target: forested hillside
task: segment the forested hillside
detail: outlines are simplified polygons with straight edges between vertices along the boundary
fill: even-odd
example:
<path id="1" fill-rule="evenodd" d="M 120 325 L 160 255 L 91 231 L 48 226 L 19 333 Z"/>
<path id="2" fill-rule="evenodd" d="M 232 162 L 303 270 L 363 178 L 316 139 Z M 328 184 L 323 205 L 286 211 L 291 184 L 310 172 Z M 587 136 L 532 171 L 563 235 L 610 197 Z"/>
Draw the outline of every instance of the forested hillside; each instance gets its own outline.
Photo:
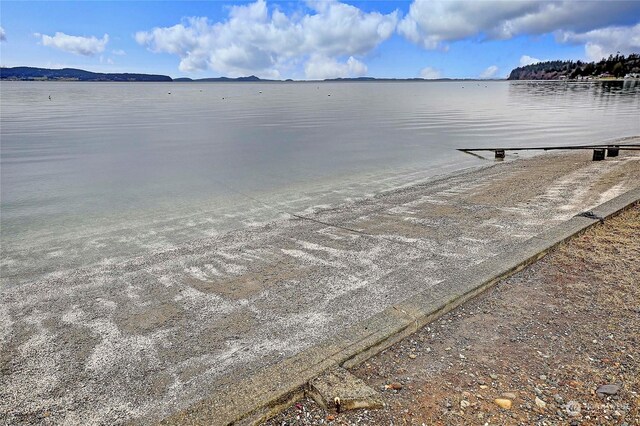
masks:
<path id="1" fill-rule="evenodd" d="M 0 68 L 0 79 L 7 80 L 51 80 L 74 81 L 150 81 L 158 82 L 159 81 L 172 81 L 171 77 L 160 75 L 121 73 L 96 73 L 78 69 L 67 68 L 61 69 L 53 69 L 26 67 L 3 68 Z"/>
<path id="2" fill-rule="evenodd" d="M 548 80 L 571 79 L 600 78 L 622 78 L 630 74 L 640 74 L 640 54 L 630 54 L 629 56 L 619 55 L 610 55 L 609 58 L 604 58 L 598 62 L 566 61 L 547 61 L 516 68 L 510 74 L 508 80 Z"/>

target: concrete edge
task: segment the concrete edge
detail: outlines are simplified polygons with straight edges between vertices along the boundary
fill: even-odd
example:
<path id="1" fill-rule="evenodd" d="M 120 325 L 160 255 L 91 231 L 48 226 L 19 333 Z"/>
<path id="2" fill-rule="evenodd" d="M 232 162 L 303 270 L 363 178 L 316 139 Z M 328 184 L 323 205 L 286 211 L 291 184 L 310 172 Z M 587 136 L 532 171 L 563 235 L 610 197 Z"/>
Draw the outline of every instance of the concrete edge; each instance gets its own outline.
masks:
<path id="1" fill-rule="evenodd" d="M 640 203 L 640 186 L 614 198 L 592 209 L 593 217 L 576 216 L 516 246 L 506 258 L 491 258 L 414 295 L 357 324 L 341 331 L 333 337 L 275 365 L 263 369 L 239 383 L 228 377 L 221 379 L 220 384 L 224 391 L 196 403 L 190 407 L 163 420 L 161 424 L 206 424 L 210 425 L 255 424 L 270 418 L 304 396 L 308 382 L 330 368 L 338 366 L 350 369 L 399 341 L 463 303 L 543 257 L 556 246 L 577 235 L 598 223 Z"/>

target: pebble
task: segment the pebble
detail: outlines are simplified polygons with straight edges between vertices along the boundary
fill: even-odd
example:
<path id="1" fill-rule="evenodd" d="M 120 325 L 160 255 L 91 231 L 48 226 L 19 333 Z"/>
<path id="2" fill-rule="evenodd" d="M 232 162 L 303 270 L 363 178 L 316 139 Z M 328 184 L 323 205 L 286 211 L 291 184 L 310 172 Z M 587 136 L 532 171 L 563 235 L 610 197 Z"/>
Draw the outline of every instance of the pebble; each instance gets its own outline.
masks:
<path id="1" fill-rule="evenodd" d="M 541 399 L 538 397 L 536 397 L 535 400 L 535 404 L 540 408 L 546 408 L 546 402 L 545 402 Z"/>
<path id="2" fill-rule="evenodd" d="M 512 401 L 508 399 L 498 398 L 494 400 L 495 403 L 502 408 L 507 409 L 511 409 L 512 403 Z"/>
<path id="3" fill-rule="evenodd" d="M 416 359 L 417 357 L 417 355 L 413 354 L 409 354 L 408 358 L 409 357 L 411 359 Z"/>
<path id="4" fill-rule="evenodd" d="M 400 390 L 403 388 L 402 384 L 395 382 L 393 383 L 391 383 L 385 386 L 386 389 L 399 390 Z"/>
<path id="5" fill-rule="evenodd" d="M 465 400 L 461 400 L 460 403 L 461 408 L 466 408 L 470 406 L 470 402 Z"/>
<path id="6" fill-rule="evenodd" d="M 489 375 L 491 379 L 496 380 L 497 380 L 498 376 L 497 375 L 492 373 L 492 374 Z"/>
<path id="7" fill-rule="evenodd" d="M 604 384 L 606 385 L 602 385 L 597 388 L 596 392 L 598 396 L 611 395 L 615 395 L 619 392 L 620 386 L 615 384 Z"/>
<path id="8" fill-rule="evenodd" d="M 502 397 L 513 400 L 516 399 L 516 394 L 511 392 L 505 392 L 501 394 Z"/>

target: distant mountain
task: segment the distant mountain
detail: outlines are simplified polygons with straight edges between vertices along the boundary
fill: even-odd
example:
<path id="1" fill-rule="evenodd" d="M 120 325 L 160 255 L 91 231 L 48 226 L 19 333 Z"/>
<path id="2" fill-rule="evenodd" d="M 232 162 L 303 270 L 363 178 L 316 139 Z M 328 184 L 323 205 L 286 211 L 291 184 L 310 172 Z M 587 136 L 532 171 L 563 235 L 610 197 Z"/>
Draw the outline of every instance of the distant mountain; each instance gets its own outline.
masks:
<path id="1" fill-rule="evenodd" d="M 508 78 L 510 80 L 555 80 L 578 79 L 611 78 L 622 78 L 628 75 L 636 75 L 640 74 L 640 54 L 631 54 L 627 57 L 620 55 L 610 55 L 609 58 L 603 58 L 600 62 L 564 61 L 552 61 L 542 62 L 513 69 Z"/>
<path id="2" fill-rule="evenodd" d="M 181 78 L 177 78 L 172 81 L 179 82 L 265 82 L 280 81 L 278 80 L 269 80 L 261 79 L 253 75 L 246 77 L 231 78 L 227 77 L 200 78 L 202 79 Z"/>
<path id="3" fill-rule="evenodd" d="M 353 77 L 351 78 L 338 78 L 328 79 L 322 80 L 328 82 L 371 82 L 369 81 L 377 82 L 411 82 L 444 81 L 454 81 L 475 80 L 473 79 L 452 79 L 448 78 L 430 79 L 426 79 L 418 77 L 414 78 L 386 78 L 364 77 Z"/>
<path id="4" fill-rule="evenodd" d="M 339 81 L 376 81 L 377 79 L 373 77 L 354 77 L 352 78 L 341 78 L 325 79 L 324 81 L 336 82 Z"/>
<path id="5" fill-rule="evenodd" d="M 225 77 L 205 78 L 193 80 L 199 82 L 263 82 L 276 81 L 274 80 L 264 80 L 254 75 L 250 75 L 252 76 L 233 78 Z"/>
<path id="6" fill-rule="evenodd" d="M 26 67 L 3 68 L 0 68 L 0 79 L 5 80 L 19 80 L 36 81 L 43 80 L 47 81 L 51 80 L 58 81 L 105 81 L 128 82 L 136 81 L 139 82 L 157 82 L 172 81 L 171 77 L 162 75 L 139 74 L 123 73 L 96 73 L 83 70 L 70 68 L 58 69 L 53 69 Z"/>

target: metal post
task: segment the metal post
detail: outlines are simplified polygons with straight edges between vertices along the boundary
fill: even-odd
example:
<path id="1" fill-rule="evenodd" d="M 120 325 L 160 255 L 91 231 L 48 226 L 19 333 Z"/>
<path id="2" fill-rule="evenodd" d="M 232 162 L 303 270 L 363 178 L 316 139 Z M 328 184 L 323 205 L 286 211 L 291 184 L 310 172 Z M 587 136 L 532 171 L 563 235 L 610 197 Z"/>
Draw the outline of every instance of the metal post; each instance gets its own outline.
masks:
<path id="1" fill-rule="evenodd" d="M 617 157 L 619 154 L 619 147 L 617 146 L 613 147 L 609 147 L 607 150 L 607 157 Z"/>
<path id="2" fill-rule="evenodd" d="M 495 150 L 495 158 L 498 159 L 504 159 L 505 157 L 505 150 Z"/>
<path id="3" fill-rule="evenodd" d="M 593 161 L 600 161 L 605 159 L 605 149 L 603 148 L 601 149 L 594 149 L 593 152 Z"/>

